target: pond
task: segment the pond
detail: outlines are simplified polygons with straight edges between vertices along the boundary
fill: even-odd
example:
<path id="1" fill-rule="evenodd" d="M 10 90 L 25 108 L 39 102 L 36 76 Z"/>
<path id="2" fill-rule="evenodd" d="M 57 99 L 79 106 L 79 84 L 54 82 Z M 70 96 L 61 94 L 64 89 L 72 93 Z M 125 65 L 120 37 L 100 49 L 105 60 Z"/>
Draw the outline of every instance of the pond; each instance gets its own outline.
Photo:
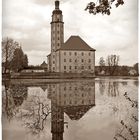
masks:
<path id="1" fill-rule="evenodd" d="M 92 80 L 70 80 L 58 82 L 59 81 L 45 82 L 35 82 L 32 80 L 27 83 L 22 83 L 19 79 L 19 82 L 5 82 L 2 87 L 2 134 L 3 140 L 61 140 L 129 140 L 138 140 L 138 79 L 133 79 L 97 78 Z"/>

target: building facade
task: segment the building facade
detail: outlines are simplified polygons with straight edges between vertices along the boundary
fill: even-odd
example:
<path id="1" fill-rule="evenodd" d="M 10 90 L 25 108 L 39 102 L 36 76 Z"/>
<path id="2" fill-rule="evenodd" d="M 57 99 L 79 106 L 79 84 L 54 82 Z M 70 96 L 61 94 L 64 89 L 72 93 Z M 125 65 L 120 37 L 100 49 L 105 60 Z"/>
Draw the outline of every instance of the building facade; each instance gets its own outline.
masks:
<path id="1" fill-rule="evenodd" d="M 87 43 L 78 36 L 71 36 L 64 44 L 64 25 L 62 12 L 59 8 L 59 1 L 55 1 L 55 9 L 52 13 L 51 32 L 51 52 L 48 56 L 48 68 L 50 72 L 70 73 L 80 73 L 84 72 L 91 73 L 95 74 L 95 49 L 91 48 Z"/>

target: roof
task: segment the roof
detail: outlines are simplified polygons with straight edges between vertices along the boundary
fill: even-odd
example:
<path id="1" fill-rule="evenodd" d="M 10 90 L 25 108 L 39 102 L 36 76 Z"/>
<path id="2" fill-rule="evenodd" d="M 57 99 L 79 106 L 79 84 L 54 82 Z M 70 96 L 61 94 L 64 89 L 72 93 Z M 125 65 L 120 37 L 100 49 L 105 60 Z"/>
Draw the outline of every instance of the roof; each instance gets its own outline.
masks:
<path id="1" fill-rule="evenodd" d="M 47 67 L 48 66 L 44 60 L 43 63 L 39 66 L 43 67 Z"/>
<path id="2" fill-rule="evenodd" d="M 85 113 L 86 115 L 86 112 L 94 106 L 96 105 L 82 105 L 80 106 L 72 106 L 66 107 L 64 108 L 64 112 L 68 115 L 71 120 L 78 120 L 84 116 Z"/>
<path id="3" fill-rule="evenodd" d="M 82 51 L 80 50 L 89 51 L 96 51 L 96 50 L 92 48 L 83 40 L 78 36 L 71 36 L 62 46 L 59 50 L 77 50 Z"/>

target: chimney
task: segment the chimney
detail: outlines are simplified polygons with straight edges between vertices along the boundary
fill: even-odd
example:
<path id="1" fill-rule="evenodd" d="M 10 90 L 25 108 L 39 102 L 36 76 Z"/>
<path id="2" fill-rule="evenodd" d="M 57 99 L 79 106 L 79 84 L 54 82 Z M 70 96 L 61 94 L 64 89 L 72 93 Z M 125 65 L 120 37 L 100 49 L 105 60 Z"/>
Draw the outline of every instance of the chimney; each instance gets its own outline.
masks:
<path id="1" fill-rule="evenodd" d="M 55 2 L 55 9 L 58 10 L 59 10 L 59 1 L 57 0 Z"/>

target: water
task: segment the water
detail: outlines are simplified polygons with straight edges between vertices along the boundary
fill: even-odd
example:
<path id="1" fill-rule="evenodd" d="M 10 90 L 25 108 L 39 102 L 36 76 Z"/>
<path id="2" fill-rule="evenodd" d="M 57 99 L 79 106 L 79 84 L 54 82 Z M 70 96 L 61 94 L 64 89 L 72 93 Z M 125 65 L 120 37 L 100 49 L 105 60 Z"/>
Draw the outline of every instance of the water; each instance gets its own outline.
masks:
<path id="1" fill-rule="evenodd" d="M 3 140 L 71 140 L 137 140 L 138 130 L 138 112 L 137 108 L 138 92 L 138 80 L 132 79 L 124 79 L 99 78 L 92 80 L 75 80 L 77 81 L 68 80 L 64 82 L 60 82 L 54 81 L 50 83 L 42 82 L 40 79 L 40 82 L 33 82 L 32 80 L 29 82 L 17 82 L 13 81 L 4 83 L 2 87 L 2 113 L 2 126 Z"/>

